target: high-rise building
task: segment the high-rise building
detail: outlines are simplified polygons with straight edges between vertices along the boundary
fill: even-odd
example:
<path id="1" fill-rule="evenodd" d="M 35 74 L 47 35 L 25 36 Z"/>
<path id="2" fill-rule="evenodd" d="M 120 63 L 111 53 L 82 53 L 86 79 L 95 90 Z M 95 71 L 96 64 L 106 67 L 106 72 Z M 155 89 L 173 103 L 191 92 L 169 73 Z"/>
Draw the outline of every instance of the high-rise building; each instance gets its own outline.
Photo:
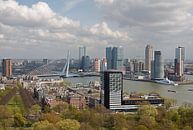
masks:
<path id="1" fill-rule="evenodd" d="M 101 71 L 106 71 L 107 69 L 107 59 L 105 58 L 103 58 L 101 62 Z"/>
<path id="2" fill-rule="evenodd" d="M 101 69 L 100 64 L 100 60 L 97 58 L 95 58 L 94 63 L 94 71 L 96 72 L 100 72 L 100 67 Z"/>
<path id="3" fill-rule="evenodd" d="M 114 48 L 110 47 L 107 47 L 106 50 L 107 67 L 107 69 L 111 69 L 120 70 L 123 68 L 123 48 L 121 47 L 112 47 Z"/>
<path id="4" fill-rule="evenodd" d="M 107 69 L 112 69 L 113 68 L 112 65 L 112 47 L 107 47 L 106 50 L 106 55 L 107 65 Z"/>
<path id="5" fill-rule="evenodd" d="M 113 69 L 120 70 L 123 68 L 123 48 L 121 47 L 113 47 L 112 54 L 113 65 Z"/>
<path id="6" fill-rule="evenodd" d="M 184 75 L 184 67 L 185 53 L 185 48 L 183 47 L 178 47 L 177 49 L 176 47 L 175 54 L 175 71 L 176 75 L 180 77 Z"/>
<path id="7" fill-rule="evenodd" d="M 151 63 L 153 60 L 153 47 L 151 45 L 147 45 L 145 49 L 145 70 L 151 71 Z"/>
<path id="8" fill-rule="evenodd" d="M 48 64 L 48 59 L 43 59 L 43 64 Z"/>
<path id="9" fill-rule="evenodd" d="M 85 56 L 86 56 L 86 47 L 84 46 L 80 46 L 79 49 L 79 66 L 81 69 L 82 63 L 82 57 Z"/>
<path id="10" fill-rule="evenodd" d="M 109 70 L 111 71 L 105 71 L 101 73 L 101 103 L 107 108 L 113 110 L 120 109 L 122 104 L 122 99 L 123 83 L 123 76 L 122 72 L 113 70 Z"/>
<path id="11" fill-rule="evenodd" d="M 3 59 L 2 64 L 2 76 L 9 77 L 13 76 L 12 75 L 12 63 L 11 59 Z"/>
<path id="12" fill-rule="evenodd" d="M 90 57 L 88 56 L 82 56 L 82 59 L 81 68 L 84 72 L 89 71 L 90 67 Z"/>
<path id="13" fill-rule="evenodd" d="M 86 47 L 84 46 L 80 46 L 79 49 L 79 60 L 82 60 L 82 57 L 85 56 L 86 56 Z"/>
<path id="14" fill-rule="evenodd" d="M 162 58 L 161 51 L 155 51 L 154 54 L 154 62 L 152 62 L 153 64 L 152 63 L 153 67 L 152 66 L 153 69 L 152 78 L 155 79 L 163 79 L 164 77 L 164 67 Z"/>

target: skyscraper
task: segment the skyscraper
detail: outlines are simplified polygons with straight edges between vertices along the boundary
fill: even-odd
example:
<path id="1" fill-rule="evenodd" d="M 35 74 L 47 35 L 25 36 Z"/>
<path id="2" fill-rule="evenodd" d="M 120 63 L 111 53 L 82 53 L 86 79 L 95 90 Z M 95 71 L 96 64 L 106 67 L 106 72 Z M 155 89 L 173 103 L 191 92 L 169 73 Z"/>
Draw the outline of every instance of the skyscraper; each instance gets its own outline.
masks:
<path id="1" fill-rule="evenodd" d="M 90 67 L 90 57 L 88 56 L 82 56 L 82 59 L 81 68 L 84 72 L 89 71 Z"/>
<path id="2" fill-rule="evenodd" d="M 112 71 L 105 71 L 101 73 L 101 80 L 102 84 L 101 89 L 101 103 L 107 108 L 113 110 L 120 109 L 122 104 L 122 99 L 123 83 L 123 77 L 122 72 L 118 71 L 114 71 L 110 70 Z"/>
<path id="3" fill-rule="evenodd" d="M 151 45 L 147 45 L 145 49 L 145 70 L 151 71 L 151 63 L 153 59 L 153 47 Z"/>
<path id="4" fill-rule="evenodd" d="M 84 55 L 85 58 L 86 54 L 86 47 L 84 46 L 80 46 L 79 49 L 79 68 L 82 69 L 82 65 L 83 61 L 82 60 Z"/>
<path id="5" fill-rule="evenodd" d="M 123 48 L 121 47 L 113 47 L 112 54 L 112 62 L 113 60 L 112 65 L 113 69 L 120 70 L 123 68 Z"/>
<path id="6" fill-rule="evenodd" d="M 184 67 L 185 53 L 185 48 L 183 47 L 178 47 L 177 49 L 176 47 L 175 54 L 175 73 L 178 74 L 176 75 L 180 77 L 184 75 Z"/>
<path id="7" fill-rule="evenodd" d="M 106 50 L 106 55 L 107 65 L 107 69 L 112 69 L 113 68 L 112 65 L 112 47 L 107 47 Z"/>
<path id="8" fill-rule="evenodd" d="M 155 51 L 154 54 L 154 61 L 152 65 L 153 65 L 152 69 L 153 68 L 152 78 L 155 79 L 160 79 L 164 78 L 164 67 L 162 58 L 161 51 Z"/>
<path id="9" fill-rule="evenodd" d="M 106 58 L 103 58 L 101 62 L 101 71 L 106 71 L 107 69 L 107 62 Z"/>
<path id="10" fill-rule="evenodd" d="M 8 77 L 12 76 L 12 63 L 11 59 L 3 59 L 2 64 L 2 76 Z"/>
<path id="11" fill-rule="evenodd" d="M 94 71 L 96 72 L 100 72 L 100 60 L 97 58 L 95 58 L 94 63 Z"/>
<path id="12" fill-rule="evenodd" d="M 79 49 L 79 60 L 81 61 L 83 56 L 86 56 L 86 47 L 84 46 L 80 46 Z"/>
<path id="13" fill-rule="evenodd" d="M 123 48 L 121 47 L 112 47 L 114 48 L 110 47 L 107 47 L 106 50 L 107 67 L 107 69 L 111 69 L 120 70 L 123 68 Z"/>

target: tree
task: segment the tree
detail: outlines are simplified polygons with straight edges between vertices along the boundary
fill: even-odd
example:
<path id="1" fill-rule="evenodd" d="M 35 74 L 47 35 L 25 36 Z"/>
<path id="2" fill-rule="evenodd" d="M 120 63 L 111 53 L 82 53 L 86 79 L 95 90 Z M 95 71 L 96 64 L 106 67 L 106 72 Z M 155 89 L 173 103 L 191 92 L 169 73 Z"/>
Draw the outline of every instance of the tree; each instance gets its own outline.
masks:
<path id="1" fill-rule="evenodd" d="M 81 123 L 80 128 L 80 130 L 94 130 L 94 128 L 87 123 Z"/>
<path id="2" fill-rule="evenodd" d="M 0 123 L 4 130 L 7 130 L 5 129 L 9 126 L 11 126 L 12 121 L 11 117 L 12 119 L 12 115 L 10 111 L 8 111 L 10 110 L 6 108 L 8 107 L 1 105 L 0 108 Z"/>
<path id="3" fill-rule="evenodd" d="M 140 107 L 137 113 L 138 113 L 139 116 L 149 116 L 155 118 L 158 113 L 156 108 L 150 105 L 144 105 Z"/>
<path id="4" fill-rule="evenodd" d="M 41 111 L 41 107 L 40 106 L 36 104 L 37 105 L 33 105 L 31 108 L 31 114 L 35 114 L 36 115 Z"/>
<path id="5" fill-rule="evenodd" d="M 25 126 L 26 122 L 26 120 L 20 113 L 16 113 L 14 116 L 14 125 L 18 127 L 21 127 Z"/>
<path id="6" fill-rule="evenodd" d="M 80 124 L 77 120 L 69 119 L 64 119 L 66 120 L 62 120 L 56 123 L 57 128 L 60 130 L 79 130 L 80 126 Z"/>
<path id="7" fill-rule="evenodd" d="M 68 110 L 69 105 L 68 104 L 64 102 L 65 103 L 61 103 L 55 106 L 53 109 L 55 112 L 62 113 Z"/>
<path id="8" fill-rule="evenodd" d="M 182 129 L 185 130 L 191 130 L 193 129 L 189 126 L 186 126 Z"/>
<path id="9" fill-rule="evenodd" d="M 52 123 L 50 123 L 46 120 L 44 121 L 40 121 L 33 124 L 32 126 L 34 129 L 35 130 L 57 130 Z"/>
<path id="10" fill-rule="evenodd" d="M 167 118 L 172 121 L 176 123 L 179 119 L 179 115 L 177 110 L 175 109 L 171 109 L 171 110 L 167 112 Z"/>
<path id="11" fill-rule="evenodd" d="M 171 107 L 175 105 L 176 103 L 177 102 L 173 99 L 165 99 L 164 101 L 164 105 L 167 110 Z"/>
<path id="12" fill-rule="evenodd" d="M 136 128 L 136 130 L 148 130 L 148 128 L 146 126 L 142 125 L 138 125 Z"/>
<path id="13" fill-rule="evenodd" d="M 57 124 L 56 123 L 61 120 L 60 116 L 52 112 L 50 113 L 48 113 L 42 114 L 41 119 L 43 121 L 47 120 L 49 123 Z"/>

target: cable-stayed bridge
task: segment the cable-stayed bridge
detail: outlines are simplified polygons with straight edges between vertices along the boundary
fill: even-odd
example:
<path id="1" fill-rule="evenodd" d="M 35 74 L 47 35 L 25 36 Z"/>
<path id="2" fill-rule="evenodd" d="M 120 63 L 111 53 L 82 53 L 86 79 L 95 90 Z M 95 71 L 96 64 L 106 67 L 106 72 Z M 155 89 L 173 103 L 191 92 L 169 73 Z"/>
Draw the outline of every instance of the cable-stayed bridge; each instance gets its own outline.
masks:
<path id="1" fill-rule="evenodd" d="M 47 64 L 41 66 L 33 70 L 26 75 L 28 75 L 40 77 L 47 77 L 58 76 L 66 78 L 71 77 L 76 77 L 80 76 L 78 74 L 70 73 L 69 72 L 70 56 L 70 51 L 68 51 L 67 55 L 67 59 L 63 67 L 62 71 L 53 71 L 53 68 L 55 68 L 58 61 L 59 63 L 59 61 L 62 62 L 59 60 L 55 60 L 51 61 Z"/>

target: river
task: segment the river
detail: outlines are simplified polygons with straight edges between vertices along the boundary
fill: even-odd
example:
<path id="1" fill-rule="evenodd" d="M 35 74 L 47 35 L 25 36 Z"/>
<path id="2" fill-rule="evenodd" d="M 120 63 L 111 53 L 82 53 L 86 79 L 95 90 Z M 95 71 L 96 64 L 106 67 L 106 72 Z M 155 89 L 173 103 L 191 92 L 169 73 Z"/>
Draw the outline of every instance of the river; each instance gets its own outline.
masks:
<path id="1" fill-rule="evenodd" d="M 123 91 L 126 92 L 130 93 L 131 92 L 145 93 L 146 94 L 151 92 L 155 92 L 160 94 L 160 96 L 167 98 L 173 99 L 176 100 L 177 104 L 177 105 L 181 105 L 185 103 L 192 103 L 193 105 L 193 91 L 188 91 L 188 89 L 193 89 L 193 85 L 178 85 L 180 86 L 165 85 L 148 82 L 134 81 L 128 80 L 124 80 L 123 83 Z M 69 80 L 72 84 L 73 85 L 77 84 L 75 83 L 80 83 L 87 84 L 91 81 L 100 81 L 100 78 L 98 77 L 79 77 L 75 78 L 70 78 L 66 79 Z M 176 93 L 172 92 L 168 92 L 168 90 L 172 90 L 177 92 Z M 190 79 L 193 79 L 193 77 L 192 75 L 187 77 Z"/>

